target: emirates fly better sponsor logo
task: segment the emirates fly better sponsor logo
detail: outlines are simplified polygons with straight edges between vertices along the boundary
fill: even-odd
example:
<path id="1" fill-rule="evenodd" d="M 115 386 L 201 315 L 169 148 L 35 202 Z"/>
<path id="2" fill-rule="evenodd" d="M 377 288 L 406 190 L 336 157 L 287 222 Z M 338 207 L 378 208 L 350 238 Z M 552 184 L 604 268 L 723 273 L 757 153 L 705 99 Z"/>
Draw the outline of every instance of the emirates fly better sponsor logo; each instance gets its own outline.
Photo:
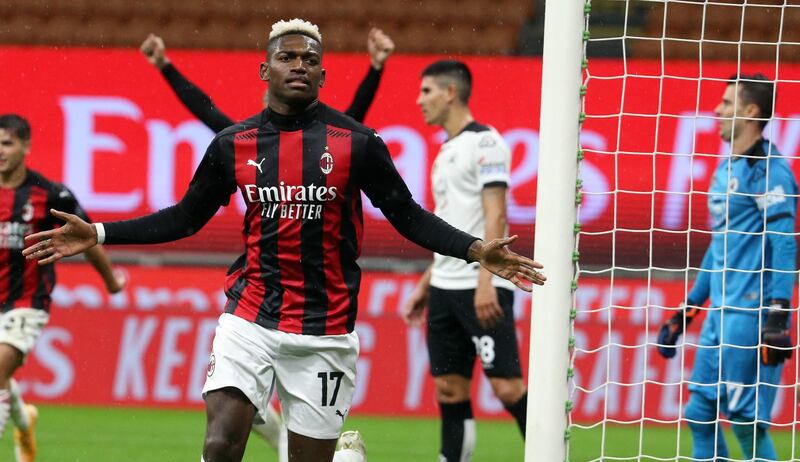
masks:
<path id="1" fill-rule="evenodd" d="M 32 232 L 33 228 L 30 224 L 15 222 L 0 222 L 0 249 L 14 249 L 16 250 L 24 248 L 24 237 Z"/>
<path id="2" fill-rule="evenodd" d="M 252 184 L 247 184 L 243 187 L 248 202 L 262 204 L 262 216 L 269 218 L 300 219 L 321 219 L 324 202 L 332 201 L 337 198 L 337 187 L 319 186 L 314 184 L 308 185 L 288 185 L 282 181 L 276 186 L 268 186 L 262 187 Z M 334 160 L 327 145 L 320 158 L 320 170 L 326 175 L 330 174 L 334 167 Z M 260 163 L 253 160 L 248 160 L 246 165 L 255 167 L 262 174 L 263 157 Z"/>
<path id="3" fill-rule="evenodd" d="M 282 180 L 279 185 L 262 187 L 252 184 L 246 184 L 243 188 L 247 200 L 252 203 L 261 203 L 263 208 L 261 215 L 268 218 L 307 219 L 322 219 L 323 203 L 335 200 L 338 196 L 337 187 L 318 186 L 313 184 L 308 186 L 302 185 L 286 185 Z"/>

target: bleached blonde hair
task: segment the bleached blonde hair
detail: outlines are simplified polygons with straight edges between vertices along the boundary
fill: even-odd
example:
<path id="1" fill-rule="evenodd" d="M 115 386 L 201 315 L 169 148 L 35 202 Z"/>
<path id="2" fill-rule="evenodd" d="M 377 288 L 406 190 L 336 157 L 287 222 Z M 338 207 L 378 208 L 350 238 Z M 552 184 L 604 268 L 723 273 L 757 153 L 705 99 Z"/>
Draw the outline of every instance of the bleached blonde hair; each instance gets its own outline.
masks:
<path id="1" fill-rule="evenodd" d="M 271 41 L 282 36 L 290 34 L 299 34 L 307 36 L 314 39 L 321 44 L 322 40 L 321 34 L 318 27 L 310 22 L 297 18 L 289 20 L 282 20 L 273 24 L 269 36 L 269 41 Z"/>

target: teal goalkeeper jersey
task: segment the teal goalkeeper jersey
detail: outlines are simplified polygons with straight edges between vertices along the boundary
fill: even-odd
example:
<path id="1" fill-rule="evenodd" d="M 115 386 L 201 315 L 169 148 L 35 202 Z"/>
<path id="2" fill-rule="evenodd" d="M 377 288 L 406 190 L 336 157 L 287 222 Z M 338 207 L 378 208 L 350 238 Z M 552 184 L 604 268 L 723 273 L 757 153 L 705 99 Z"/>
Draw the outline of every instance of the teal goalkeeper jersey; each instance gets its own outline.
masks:
<path id="1" fill-rule="evenodd" d="M 766 306 L 774 299 L 791 300 L 796 276 L 796 242 L 793 234 L 797 207 L 797 183 L 786 160 L 769 141 L 761 139 L 742 156 L 728 157 L 719 164 L 714 173 L 709 191 L 708 206 L 712 221 L 712 238 L 694 285 L 687 298 L 688 304 L 701 305 L 710 297 L 712 307 L 739 308 L 750 309 Z"/>

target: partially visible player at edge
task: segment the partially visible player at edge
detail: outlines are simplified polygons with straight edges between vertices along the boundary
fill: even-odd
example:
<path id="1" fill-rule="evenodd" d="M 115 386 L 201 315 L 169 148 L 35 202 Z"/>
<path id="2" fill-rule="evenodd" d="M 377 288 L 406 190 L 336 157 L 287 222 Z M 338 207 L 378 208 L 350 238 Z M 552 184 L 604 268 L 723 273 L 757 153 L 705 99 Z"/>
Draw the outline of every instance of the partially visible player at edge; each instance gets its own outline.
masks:
<path id="1" fill-rule="evenodd" d="M 269 107 L 260 113 L 219 133 L 213 140 L 184 197 L 176 205 L 139 219 L 91 225 L 71 214 L 52 212 L 69 221 L 63 228 L 30 236 L 37 243 L 24 250 L 27 256 L 49 263 L 100 244 L 144 244 L 171 241 L 196 233 L 239 188 L 247 205 L 244 227 L 247 258 L 228 279 L 226 312 L 220 316 L 204 389 L 207 424 L 202 460 L 206 462 L 241 461 L 253 420 L 263 421 L 266 402 L 276 386 L 289 432 L 289 459 L 294 462 L 330 461 L 353 396 L 359 343 L 355 328 L 360 271 L 356 261 L 360 251 L 362 233 L 361 190 L 404 237 L 435 252 L 478 262 L 527 290 L 546 279 L 536 270 L 543 266 L 506 248 L 517 236 L 485 242 L 451 226 L 417 205 L 395 167 L 387 148 L 374 131 L 318 101 L 319 88 L 325 81 L 321 35 L 317 27 L 300 19 L 275 23 L 268 39 L 267 60 L 260 67 L 261 78 L 269 83 Z"/>
<path id="2" fill-rule="evenodd" d="M 719 413 L 728 417 L 746 460 L 775 461 L 777 455 L 768 431 L 772 409 L 784 362 L 793 353 L 789 331 L 790 305 L 796 274 L 796 245 L 793 233 L 797 208 L 797 184 L 788 163 L 773 144 L 762 137 L 763 128 L 772 116 L 774 85 L 761 74 L 732 76 L 714 113 L 720 118 L 720 138 L 730 143 L 731 155 L 720 163 L 713 175 L 708 198 L 708 206 L 712 219 L 712 238 L 697 277 L 684 305 L 659 331 L 658 350 L 666 358 L 674 357 L 677 340 L 710 296 L 710 309 L 702 327 L 689 388 L 691 394 L 685 413 L 692 434 L 693 446 L 692 455 L 694 459 L 715 460 L 728 457 L 728 450 L 719 421 Z"/>
<path id="3" fill-rule="evenodd" d="M 151 64 L 157 68 L 185 107 L 197 118 L 213 131 L 217 133 L 236 122 L 219 110 L 210 97 L 190 81 L 176 68 L 167 55 L 165 45 L 162 38 L 151 33 L 141 45 L 140 49 Z M 370 66 L 367 73 L 358 88 L 349 107 L 343 112 L 359 122 L 363 122 L 377 92 L 386 62 L 394 50 L 395 46 L 391 38 L 378 28 L 371 28 L 367 38 L 367 48 L 370 59 Z M 265 92 L 262 101 L 264 109 L 268 106 L 268 92 Z"/>
<path id="4" fill-rule="evenodd" d="M 14 425 L 15 454 L 17 462 L 30 462 L 35 459 L 36 449 L 34 430 L 37 417 L 36 407 L 23 403 L 18 386 L 12 377 L 25 360 L 49 320 L 50 294 L 55 284 L 55 272 L 52 264 L 39 266 L 25 259 L 22 253 L 25 236 L 31 233 L 55 228 L 64 222 L 48 213 L 51 208 L 68 211 L 88 221 L 88 218 L 70 191 L 63 185 L 49 181 L 40 174 L 26 167 L 26 159 L 30 151 L 31 130 L 28 121 L 16 114 L 0 114 L 0 306 L 2 310 L 0 317 L 0 436 L 10 418 Z M 110 293 L 120 292 L 125 284 L 124 276 L 114 272 L 102 246 L 96 246 L 86 252 L 86 257 L 100 275 Z"/>
<path id="5" fill-rule="evenodd" d="M 513 283 L 495 276 L 486 269 L 450 256 L 435 254 L 433 263 L 421 278 L 404 307 L 404 319 L 410 323 L 421 322 L 427 305 L 427 339 L 431 372 L 434 378 L 441 419 L 440 462 L 470 462 L 476 443 L 476 430 L 470 398 L 471 382 L 476 355 L 479 359 L 495 394 L 514 418 L 524 436 L 526 422 L 527 388 L 522 378 L 513 313 Z M 510 175 L 511 154 L 501 135 L 494 128 L 475 122 L 468 106 L 472 85 L 471 71 L 464 63 L 457 61 L 437 61 L 423 70 L 418 102 L 427 124 L 442 126 L 448 137 L 436 158 L 431 176 L 436 215 L 464 231 L 489 241 L 507 236 L 506 199 Z"/>
<path id="6" fill-rule="evenodd" d="M 180 73 L 167 55 L 165 45 L 161 37 L 150 34 L 139 48 L 151 64 L 157 68 L 185 107 L 216 134 L 236 122 L 219 110 L 209 96 Z M 373 101 L 379 85 L 385 63 L 396 47 L 390 37 L 377 28 L 372 28 L 367 37 L 367 48 L 370 59 L 369 70 L 357 89 L 352 102 L 344 113 L 362 123 Z M 265 422 L 253 424 L 253 431 L 278 452 L 280 460 L 286 461 L 286 433 L 280 413 L 270 404 L 267 409 Z M 268 93 L 266 90 L 262 102 L 265 109 L 268 105 Z"/>

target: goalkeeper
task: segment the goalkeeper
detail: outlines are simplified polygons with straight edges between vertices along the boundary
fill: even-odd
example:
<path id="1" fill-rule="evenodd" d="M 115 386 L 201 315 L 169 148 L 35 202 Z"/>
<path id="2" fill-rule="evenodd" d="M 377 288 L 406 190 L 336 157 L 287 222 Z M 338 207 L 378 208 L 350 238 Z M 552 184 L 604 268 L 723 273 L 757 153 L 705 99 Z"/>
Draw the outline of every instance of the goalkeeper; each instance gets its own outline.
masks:
<path id="1" fill-rule="evenodd" d="M 667 359 L 675 356 L 677 340 L 697 313 L 699 308 L 710 296 L 710 309 L 702 328 L 689 388 L 690 398 L 684 416 L 690 427 L 693 439 L 692 459 L 711 460 L 729 456 L 718 418 L 721 412 L 729 419 L 746 460 L 773 461 L 778 458 L 768 432 L 771 411 L 780 379 L 784 360 L 791 357 L 792 345 L 789 333 L 789 309 L 796 274 L 796 242 L 793 234 L 797 207 L 797 185 L 787 162 L 770 142 L 762 137 L 762 130 L 772 115 L 774 87 L 762 74 L 733 76 L 729 81 L 715 113 L 720 120 L 720 136 L 731 145 L 731 155 L 722 161 L 713 174 L 708 197 L 708 206 L 712 219 L 712 237 L 693 287 L 683 308 L 660 329 L 658 352 Z"/>

